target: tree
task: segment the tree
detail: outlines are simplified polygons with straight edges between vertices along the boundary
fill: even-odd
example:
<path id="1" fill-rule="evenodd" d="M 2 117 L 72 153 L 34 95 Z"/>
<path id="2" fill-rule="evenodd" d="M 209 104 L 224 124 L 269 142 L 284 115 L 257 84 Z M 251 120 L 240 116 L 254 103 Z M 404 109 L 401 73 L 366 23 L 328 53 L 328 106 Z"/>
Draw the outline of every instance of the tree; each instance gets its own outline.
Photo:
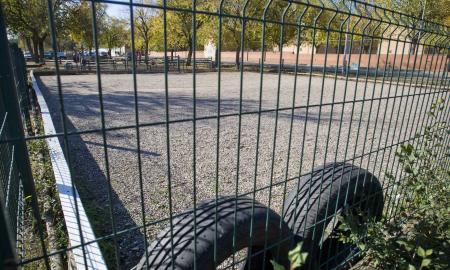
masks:
<path id="1" fill-rule="evenodd" d="M 343 11 L 350 9 L 351 1 L 344 0 L 334 1 L 334 5 L 328 5 L 328 9 L 320 8 L 321 4 L 317 1 L 313 1 L 311 2 L 317 6 L 306 9 L 302 21 L 303 24 L 316 27 L 306 28 L 302 28 L 302 40 L 314 46 L 316 50 L 320 46 L 338 46 L 341 31 L 345 31 L 345 28 L 341 30 L 340 27 L 347 15 L 335 12 L 337 6 L 338 9 Z M 353 30 L 357 33 L 361 33 L 360 28 L 361 24 L 355 25 L 355 19 L 352 15 L 346 22 L 348 29 Z M 360 39 L 360 35 L 356 35 L 351 38 L 355 40 Z M 338 31 L 331 31 L 333 30 L 340 30 Z M 341 43 L 341 50 L 343 47 Z M 355 29 L 352 28 L 356 25 Z"/>
<path id="2" fill-rule="evenodd" d="M 224 18 L 222 22 L 223 24 L 222 41 L 221 48 L 235 50 L 235 64 L 238 69 L 239 67 L 240 63 L 241 41 L 243 37 L 244 45 L 248 48 L 257 44 L 260 36 L 261 28 L 257 23 L 239 18 Z M 247 7 L 243 1 L 236 0 L 234 1 L 224 2 L 222 12 L 223 14 L 232 15 L 243 17 L 254 17 L 262 11 L 262 6 L 253 2 L 247 2 Z M 245 32 L 242 38 L 242 33 L 244 24 L 245 22 Z M 218 32 L 214 32 L 215 39 L 217 39 Z M 216 18 L 214 22 L 216 26 L 218 22 Z"/>
<path id="3" fill-rule="evenodd" d="M 193 12 L 174 11 L 168 10 L 166 13 L 167 37 L 167 42 L 166 46 L 170 48 L 188 48 L 188 54 L 186 62 L 186 65 L 190 65 L 193 51 L 194 50 L 193 37 L 193 30 L 195 26 L 197 32 L 196 37 L 196 45 L 205 43 L 204 37 L 207 35 L 203 35 L 202 31 L 207 22 L 211 20 L 211 16 L 199 13 L 196 14 L 196 21 L 194 26 L 193 20 Z M 160 9 L 155 15 L 153 31 L 155 32 L 154 36 L 157 38 L 156 43 L 163 44 L 162 40 L 163 36 L 163 26 L 164 12 Z M 191 0 L 167 0 L 167 6 L 191 10 L 193 9 Z M 200 1 L 196 6 L 196 10 L 206 10 L 210 11 L 214 10 L 216 1 Z M 159 1 L 161 5 L 163 1 Z"/>
<path id="4" fill-rule="evenodd" d="M 410 20 L 411 26 L 412 29 L 421 28 L 423 27 L 421 19 L 423 18 L 425 21 L 429 21 L 438 23 L 446 25 L 450 25 L 450 1 L 448 0 L 378 0 L 377 3 L 378 4 L 393 10 L 399 11 L 416 17 L 418 20 Z M 411 41 L 413 45 L 411 48 L 411 53 L 415 52 L 417 48 L 416 44 L 420 41 L 419 38 L 420 34 L 416 31 L 410 31 L 408 37 Z"/>
<path id="5" fill-rule="evenodd" d="M 89 52 L 91 52 L 94 45 L 94 34 L 93 29 L 92 10 L 91 3 L 82 1 L 84 2 L 78 2 L 71 5 L 68 14 L 68 18 L 66 26 L 70 36 L 73 40 L 81 45 L 81 49 L 88 48 Z M 96 28 L 99 37 L 103 33 L 104 29 L 105 22 L 106 16 L 106 6 L 103 4 L 95 3 L 96 13 Z"/>
<path id="6" fill-rule="evenodd" d="M 222 34 L 222 48 L 226 50 L 234 50 L 236 54 L 235 59 L 236 68 L 240 66 L 240 57 L 241 49 L 261 49 L 261 42 L 263 29 L 264 27 L 264 50 L 279 47 L 281 42 L 281 46 L 292 43 L 296 32 L 297 28 L 286 23 L 296 23 L 296 19 L 299 15 L 299 5 L 290 3 L 287 1 L 276 0 L 271 2 L 266 2 L 262 5 L 260 1 L 252 1 L 234 0 L 224 2 L 222 9 L 223 14 L 234 17 L 230 18 L 225 16 L 222 22 L 223 27 Z M 252 20 L 244 18 L 249 18 L 264 19 L 266 22 Z M 215 38 L 216 41 L 218 33 L 214 32 Z M 283 31 L 283 38 L 281 41 L 281 34 Z M 217 19 L 214 24 L 217 25 Z M 282 27 L 282 23 L 284 19 L 284 23 Z M 245 26 L 245 33 L 243 33 Z M 243 40 L 244 44 L 241 44 Z"/>
<path id="7" fill-rule="evenodd" d="M 273 2 L 268 8 L 266 16 L 266 20 L 278 22 L 279 23 L 267 23 L 266 28 L 266 43 L 269 48 L 279 47 L 281 42 L 281 46 L 291 43 L 293 43 L 295 35 L 297 32 L 297 27 L 292 26 L 287 23 L 297 24 L 297 20 L 301 13 L 304 7 L 303 5 L 297 5 L 293 3 L 291 4 L 287 1 L 278 0 Z M 281 41 L 281 36 L 283 33 L 283 38 Z"/>
<path id="8" fill-rule="evenodd" d="M 134 25 L 138 36 L 138 46 L 141 45 L 144 50 L 145 59 L 145 63 L 148 63 L 148 56 L 150 40 L 152 36 L 151 25 L 153 16 L 153 10 L 146 8 L 139 7 L 135 9 Z"/>
<path id="9" fill-rule="evenodd" d="M 102 45 L 108 48 L 108 54 L 111 59 L 111 52 L 113 48 L 124 46 L 128 38 L 129 29 L 127 29 L 127 25 L 126 21 L 116 18 L 107 16 L 105 20 L 104 27 L 103 27 L 100 40 Z"/>
<path id="10" fill-rule="evenodd" d="M 377 3 L 386 7 L 390 9 L 400 11 L 407 14 L 412 15 L 420 19 L 423 13 L 425 20 L 431 21 L 443 24 L 448 24 L 450 21 L 450 2 L 447 0 L 384 0 L 378 0 Z"/>
<path id="11" fill-rule="evenodd" d="M 49 34 L 48 14 L 46 1 L 38 0 L 3 0 L 6 22 L 10 32 L 17 35 L 25 41 L 27 48 L 33 56 L 36 62 L 44 60 L 44 43 Z M 55 21 L 55 24 L 57 31 L 61 29 L 61 26 L 64 19 L 65 6 L 61 0 L 55 0 L 53 3 L 53 9 Z"/>

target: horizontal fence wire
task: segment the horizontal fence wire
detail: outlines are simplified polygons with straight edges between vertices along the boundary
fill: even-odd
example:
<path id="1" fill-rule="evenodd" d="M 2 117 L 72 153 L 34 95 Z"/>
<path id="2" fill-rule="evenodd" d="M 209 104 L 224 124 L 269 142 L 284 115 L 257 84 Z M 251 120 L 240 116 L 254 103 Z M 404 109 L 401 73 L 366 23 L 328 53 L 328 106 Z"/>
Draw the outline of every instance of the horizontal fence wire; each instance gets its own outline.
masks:
<path id="1" fill-rule="evenodd" d="M 368 172 L 380 181 L 380 190 L 358 202 L 354 208 L 369 203 L 380 194 L 384 195 L 383 222 L 398 222 L 399 209 L 405 205 L 408 189 L 398 184 L 406 177 L 402 165 L 396 158 L 397 149 L 402 145 L 423 146 L 429 125 L 450 120 L 449 52 L 450 32 L 448 27 L 363 1 L 295 1 L 269 0 L 258 3 L 248 0 L 233 4 L 229 1 L 122 1 L 104 0 L 80 1 L 89 5 L 92 30 L 92 47 L 95 53 L 85 64 L 62 62 L 57 56 L 59 40 L 52 2 L 48 0 L 54 71 L 41 73 L 37 83 L 44 89 L 58 131 L 54 134 L 9 136 L 7 123 L 9 113 L 1 108 L 0 153 L 1 197 L 9 215 L 9 227 L 15 237 L 18 266 L 27 267 L 43 260 L 49 269 L 48 259 L 82 247 L 85 264 L 88 258 L 85 247 L 98 242 L 110 269 L 127 269 L 137 266 L 174 268 L 185 236 L 193 244 L 187 248 L 196 255 L 204 246 L 205 219 L 210 222 L 213 267 L 220 269 L 234 269 L 243 264 L 257 263 L 253 258 L 275 259 L 286 242 L 292 247 L 300 237 L 323 244 L 323 253 L 335 255 L 331 257 L 315 254 L 321 269 L 333 269 L 349 250 L 333 251 L 336 247 L 321 243 L 328 225 L 337 223 L 344 210 L 329 203 L 333 199 L 350 202 L 358 194 L 348 186 L 340 185 L 337 199 L 332 195 L 329 179 L 345 182 L 347 166 L 358 168 L 356 173 Z M 24 229 L 25 203 L 24 185 L 14 152 L 16 143 L 37 141 L 58 137 L 63 146 L 72 178 L 85 204 L 98 210 L 90 218 L 97 240 L 87 242 L 82 235 L 80 244 L 49 251 L 45 244 L 41 254 L 30 256 L 25 253 Z M 122 8 L 130 36 L 129 53 L 124 58 L 102 59 L 100 52 L 101 29 L 98 14 L 105 5 Z M 31 106 L 23 54 L 17 46 L 11 48 L 14 76 L 22 122 L 29 128 Z M 159 49 L 141 60 L 135 16 L 147 10 L 156 19 L 149 24 L 158 29 Z M 272 221 L 272 210 L 281 215 L 326 204 L 324 216 L 301 216 L 305 225 L 295 237 L 282 235 L 283 219 Z M 220 232 L 223 207 L 227 202 L 231 205 L 230 255 L 224 260 Z M 250 197 L 248 242 L 242 244 L 240 201 Z M 173 41 L 177 29 L 185 25 L 190 43 L 174 53 Z M 214 57 L 205 57 L 202 43 L 206 34 L 215 46 Z M 438 100 L 444 100 L 443 109 L 435 119 L 427 113 Z M 303 203 L 292 208 L 286 204 L 292 191 L 299 193 L 292 198 Z M 260 202 L 267 207 L 262 221 L 255 218 Z M 444 150 L 435 157 L 442 164 L 449 161 Z M 191 269 L 204 269 L 194 255 Z M 271 241 L 272 225 L 279 229 L 277 239 Z M 211 33 L 205 33 L 200 26 L 206 20 Z M 177 26 L 172 20 L 177 15 L 182 19 Z M 75 217 L 81 234 L 80 218 L 77 213 Z M 447 133 L 443 146 L 450 146 Z M 346 166 L 322 167 L 332 163 Z M 361 181 L 374 182 L 365 175 Z M 352 261 L 354 254 L 340 263 Z M 436 132 L 449 131 L 447 126 Z M 243 247 L 250 256 L 242 255 Z M 314 268 L 312 259 L 307 267 Z"/>

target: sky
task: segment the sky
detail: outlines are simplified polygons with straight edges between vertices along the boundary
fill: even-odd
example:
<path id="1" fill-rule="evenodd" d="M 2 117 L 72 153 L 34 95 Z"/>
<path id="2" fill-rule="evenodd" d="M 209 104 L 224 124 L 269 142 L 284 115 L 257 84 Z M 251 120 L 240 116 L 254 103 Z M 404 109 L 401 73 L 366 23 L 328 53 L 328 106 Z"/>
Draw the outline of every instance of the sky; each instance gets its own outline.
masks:
<path id="1" fill-rule="evenodd" d="M 121 18 L 129 18 L 129 9 L 127 6 L 118 4 L 107 4 L 107 10 L 108 15 Z"/>
<path id="2" fill-rule="evenodd" d="M 108 15 L 116 17 L 125 19 L 129 19 L 130 14 L 129 13 L 129 5 L 130 1 L 128 0 L 114 0 L 117 2 L 122 2 L 127 4 L 127 5 L 117 4 L 109 4 L 111 3 L 106 4 L 107 8 L 107 11 Z M 154 3 L 157 1 L 151 0 L 134 0 L 131 2 L 137 3 Z"/>

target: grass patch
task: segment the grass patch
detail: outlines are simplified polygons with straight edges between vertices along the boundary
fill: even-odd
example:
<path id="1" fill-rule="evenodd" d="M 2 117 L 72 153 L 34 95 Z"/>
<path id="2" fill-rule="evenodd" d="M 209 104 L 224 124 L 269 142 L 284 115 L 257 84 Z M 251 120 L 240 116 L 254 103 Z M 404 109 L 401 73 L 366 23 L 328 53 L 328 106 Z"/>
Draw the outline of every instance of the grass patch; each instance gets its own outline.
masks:
<path id="1" fill-rule="evenodd" d="M 68 234 L 65 226 L 65 222 L 56 186 L 47 144 L 45 140 L 31 140 L 27 142 L 27 146 L 30 160 L 31 168 L 36 190 L 36 195 L 41 216 L 39 221 L 35 220 L 32 214 L 32 210 L 29 198 L 25 198 L 24 215 L 24 232 L 23 241 L 24 257 L 27 259 L 43 255 L 38 235 L 37 222 L 44 228 L 45 243 L 48 252 L 60 250 L 68 247 Z M 50 262 L 53 268 L 60 266 L 66 268 L 68 263 L 68 257 L 66 253 L 61 253 L 50 258 Z M 43 126 L 41 117 L 38 113 L 33 116 L 31 125 L 35 135 L 43 135 Z M 25 269 L 46 269 L 44 258 L 42 259 L 22 266 Z"/>

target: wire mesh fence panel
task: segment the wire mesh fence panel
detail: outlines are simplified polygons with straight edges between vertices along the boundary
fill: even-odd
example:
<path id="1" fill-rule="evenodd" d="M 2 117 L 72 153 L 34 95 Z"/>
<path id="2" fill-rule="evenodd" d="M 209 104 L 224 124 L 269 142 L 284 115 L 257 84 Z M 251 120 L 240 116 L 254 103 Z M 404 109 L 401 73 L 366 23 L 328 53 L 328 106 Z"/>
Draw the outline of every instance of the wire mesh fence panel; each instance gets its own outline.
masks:
<path id="1" fill-rule="evenodd" d="M 28 222 L 33 223 L 33 238 L 41 252 L 36 255 L 46 255 L 44 235 L 42 225 L 39 221 L 40 217 L 35 187 L 32 177 L 25 138 L 25 131 L 29 129 L 30 120 L 27 76 L 23 54 L 16 44 L 10 44 L 7 39 L 6 31 L 3 14 L 0 14 L 0 34 L 1 58 L 5 61 L 0 70 L 1 83 L 0 112 L 2 116 L 1 133 L 2 142 L 1 149 L 1 198 L 0 203 L 2 217 L 1 221 L 2 239 L 1 249 L 3 267 L 16 267 L 17 262 L 24 259 L 25 241 L 24 233 L 26 220 L 25 215 L 29 216 Z M 44 258 L 43 265 L 49 267 L 48 258 Z M 25 205 L 29 207 L 25 211 Z"/>
<path id="2" fill-rule="evenodd" d="M 87 269 L 91 258 L 90 246 L 99 245 L 107 267 L 113 269 L 232 269 L 244 267 L 251 269 L 272 269 L 271 259 L 288 266 L 288 251 L 301 242 L 308 255 L 307 269 L 344 269 L 358 260 L 357 246 L 339 241 L 334 232 L 344 219 L 362 212 L 364 216 L 389 222 L 397 222 L 399 207 L 406 207 L 407 187 L 401 185 L 405 169 L 395 154 L 402 145 L 422 146 L 432 124 L 449 120 L 449 28 L 363 1 L 234 1 L 163 0 L 159 1 L 75 1 L 67 4 L 66 8 L 77 8 L 89 22 L 81 48 L 73 47 L 73 61 L 58 58 L 65 35 L 59 20 L 60 2 L 48 0 L 49 35 L 54 59 L 45 63 L 51 70 L 35 71 L 36 86 L 42 91 L 56 129 L 54 133 L 24 133 L 23 127 L 30 129 L 33 94 L 29 96 L 24 57 L 16 45 L 7 50 L 12 64 L 2 72 L 14 74 L 2 87 L 16 96 L 14 112 L 7 95 L 3 97 L 0 155 L 1 197 L 12 242 L 25 246 L 20 227 L 26 215 L 38 225 L 27 224 L 40 233 L 40 252 L 27 254 L 18 245 L 13 252 L 17 266 L 50 268 L 54 258 L 62 255 L 70 265 L 72 253 L 78 251 Z M 55 247 L 50 246 L 42 203 L 44 198 L 37 198 L 29 168 L 17 165 L 16 155 L 26 161 L 33 144 L 50 138 L 58 138 L 68 164 L 69 176 L 82 204 L 75 199 L 74 214 L 63 230 L 80 232 L 77 245 L 67 239 Z M 101 55 L 107 36 L 106 20 L 119 19 L 126 32 L 123 36 L 126 54 L 116 57 Z M 93 227 L 93 238 L 82 234 L 85 220 Z M 20 123 L 20 132 L 7 123 L 12 113 Z M 442 154 L 434 157 L 443 167 L 449 156 Z M 438 103 L 441 110 L 432 115 L 426 113 Z M 0 48 L 9 48 L 5 33 Z M 447 132 L 442 143 L 444 148 L 449 146 Z"/>

